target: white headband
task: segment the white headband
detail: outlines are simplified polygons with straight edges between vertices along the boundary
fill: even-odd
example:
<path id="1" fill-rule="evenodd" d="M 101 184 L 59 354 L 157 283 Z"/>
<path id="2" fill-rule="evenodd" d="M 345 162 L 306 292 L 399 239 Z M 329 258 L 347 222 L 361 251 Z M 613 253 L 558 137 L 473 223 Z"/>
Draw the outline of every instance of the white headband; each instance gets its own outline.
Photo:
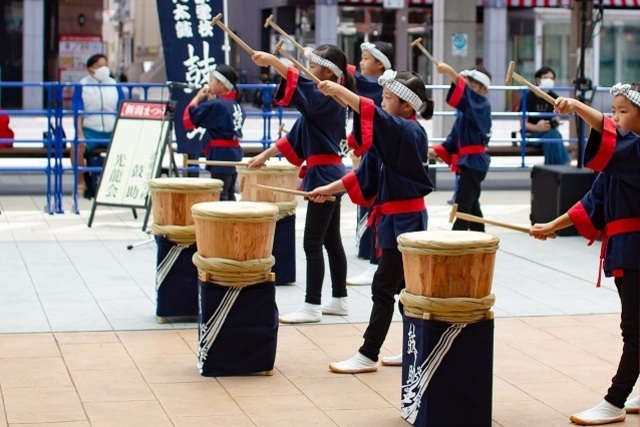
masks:
<path id="1" fill-rule="evenodd" d="M 336 76 L 339 80 L 343 75 L 343 73 L 337 65 L 330 61 L 315 54 L 311 48 L 307 47 L 304 51 L 305 56 L 307 59 L 309 61 L 331 70 Z"/>
<path id="2" fill-rule="evenodd" d="M 624 96 L 637 106 L 640 107 L 640 92 L 633 90 L 630 84 L 617 83 L 610 89 L 610 93 L 615 96 L 620 95 Z"/>
<path id="3" fill-rule="evenodd" d="M 401 99 L 409 102 L 417 113 L 419 112 L 423 104 L 423 102 L 417 94 L 403 84 L 395 80 L 397 72 L 393 70 L 386 70 L 378 79 L 378 84 L 387 88 Z"/>
<path id="4" fill-rule="evenodd" d="M 216 70 L 215 69 L 211 71 L 211 73 L 214 78 L 220 82 L 230 91 L 234 89 L 234 85 L 222 74 Z"/>
<path id="5" fill-rule="evenodd" d="M 383 63 L 385 70 L 392 69 L 391 63 L 387 57 L 387 56 L 382 53 L 373 43 L 365 42 L 360 45 L 362 51 L 369 51 L 372 56 L 376 59 Z"/>
<path id="6" fill-rule="evenodd" d="M 469 77 L 477 81 L 482 84 L 488 88 L 491 84 L 491 80 L 489 76 L 482 72 L 477 70 L 464 70 L 459 73 L 459 74 L 464 77 Z"/>

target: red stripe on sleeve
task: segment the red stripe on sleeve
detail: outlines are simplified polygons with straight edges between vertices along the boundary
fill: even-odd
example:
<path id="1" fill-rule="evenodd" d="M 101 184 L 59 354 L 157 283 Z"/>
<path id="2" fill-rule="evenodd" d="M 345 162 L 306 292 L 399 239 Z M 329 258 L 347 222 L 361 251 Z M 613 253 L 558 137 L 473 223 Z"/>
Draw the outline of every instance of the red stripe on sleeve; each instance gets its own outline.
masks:
<path id="1" fill-rule="evenodd" d="M 603 130 L 600 143 L 598 150 L 594 156 L 585 166 L 595 171 L 602 171 L 607 165 L 611 159 L 615 151 L 617 135 L 617 132 L 615 122 L 610 118 L 603 115 Z"/>
<path id="2" fill-rule="evenodd" d="M 357 156 L 362 156 L 365 152 L 369 150 L 373 142 L 373 122 L 375 110 L 375 105 L 372 99 L 364 97 L 360 97 L 360 117 L 361 139 L 361 145 L 353 150 Z"/>
<path id="3" fill-rule="evenodd" d="M 299 69 L 290 66 L 287 74 L 286 81 L 285 92 L 282 98 L 276 102 L 277 105 L 286 106 L 290 104 L 292 98 L 298 83 L 299 75 Z"/>
<path id="4" fill-rule="evenodd" d="M 456 80 L 454 90 L 450 94 L 446 102 L 451 106 L 455 108 L 457 107 L 463 97 L 466 86 L 466 81 L 462 76 L 458 76 L 457 82 Z"/>
<path id="5" fill-rule="evenodd" d="M 183 113 L 183 124 L 184 128 L 188 131 L 192 130 L 196 128 L 195 124 L 192 122 L 190 114 L 190 109 L 197 106 L 197 104 L 193 103 L 189 103 L 191 104 L 188 104 Z"/>
<path id="6" fill-rule="evenodd" d="M 350 198 L 352 202 L 358 205 L 367 207 L 371 206 L 376 197 L 374 197 L 368 200 L 364 198 L 361 188 L 356 175 L 354 171 L 350 171 L 341 179 Z"/>
<path id="7" fill-rule="evenodd" d="M 569 209 L 568 214 L 571 219 L 577 230 L 580 234 L 591 242 L 598 238 L 602 231 L 596 229 L 593 224 L 585 209 L 583 204 L 580 202 L 578 202 Z"/>
<path id="8" fill-rule="evenodd" d="M 433 148 L 437 154 L 447 165 L 451 165 L 452 159 L 451 155 L 448 153 L 442 144 L 437 144 L 433 146 Z"/>
<path id="9" fill-rule="evenodd" d="M 285 157 L 290 163 L 296 166 L 301 166 L 304 160 L 298 157 L 286 136 L 276 141 L 276 146 L 279 150 Z"/>

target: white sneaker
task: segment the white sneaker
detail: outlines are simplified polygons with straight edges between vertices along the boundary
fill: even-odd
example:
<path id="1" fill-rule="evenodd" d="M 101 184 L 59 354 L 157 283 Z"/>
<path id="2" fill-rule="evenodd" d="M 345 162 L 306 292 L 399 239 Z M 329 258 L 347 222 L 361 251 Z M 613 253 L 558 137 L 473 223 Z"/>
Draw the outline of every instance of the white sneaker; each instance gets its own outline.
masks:
<path id="1" fill-rule="evenodd" d="M 286 315 L 279 317 L 279 322 L 287 324 L 310 323 L 316 323 L 321 321 L 322 313 L 319 305 L 304 303 L 302 307 L 296 311 Z"/>
<path id="2" fill-rule="evenodd" d="M 351 374 L 372 372 L 376 372 L 378 369 L 378 363 L 370 359 L 358 352 L 356 355 L 349 359 L 341 362 L 335 362 L 329 365 L 329 368 L 332 372 L 344 374 Z"/>
<path id="3" fill-rule="evenodd" d="M 348 308 L 347 297 L 332 297 L 328 303 L 321 305 L 321 310 L 322 314 L 327 315 L 331 315 L 344 316 L 348 315 Z"/>
<path id="4" fill-rule="evenodd" d="M 626 413 L 640 413 L 640 395 L 636 397 L 631 399 L 630 399 L 625 402 L 625 409 Z"/>
<path id="5" fill-rule="evenodd" d="M 374 274 L 377 269 L 377 265 L 369 264 L 366 270 L 362 273 L 358 275 L 353 277 L 347 278 L 346 283 L 347 285 L 356 286 L 370 286 L 372 283 Z"/>
<path id="6" fill-rule="evenodd" d="M 624 421 L 626 416 L 625 414 L 625 410 L 615 406 L 605 400 L 604 400 L 599 404 L 592 408 L 577 414 L 571 415 L 570 420 L 574 423 L 580 425 L 597 425 L 606 424 Z"/>
<path id="7" fill-rule="evenodd" d="M 402 353 L 394 356 L 381 357 L 381 365 L 386 366 L 402 366 L 403 362 L 403 357 Z"/>

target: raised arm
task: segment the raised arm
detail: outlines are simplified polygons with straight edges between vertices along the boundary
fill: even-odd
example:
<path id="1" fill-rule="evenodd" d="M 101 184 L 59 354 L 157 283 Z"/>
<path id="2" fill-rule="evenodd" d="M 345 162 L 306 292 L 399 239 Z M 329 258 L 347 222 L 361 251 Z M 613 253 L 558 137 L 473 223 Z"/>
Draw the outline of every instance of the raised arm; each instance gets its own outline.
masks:
<path id="1" fill-rule="evenodd" d="M 585 120 L 593 129 L 600 133 L 603 131 L 603 114 L 599 111 L 577 100 L 572 98 L 559 97 L 556 98 L 554 112 L 564 114 L 570 114 L 575 113 Z"/>
<path id="2" fill-rule="evenodd" d="M 447 75 L 451 80 L 452 82 L 456 82 L 458 78 L 458 73 L 448 64 L 443 62 L 439 62 L 436 68 L 439 73 Z"/>
<path id="3" fill-rule="evenodd" d="M 269 53 L 260 51 L 256 51 L 252 56 L 253 62 L 262 67 L 270 66 L 284 78 L 286 78 L 288 72 L 289 66 L 275 56 Z"/>
<path id="4" fill-rule="evenodd" d="M 327 96 L 337 96 L 347 103 L 350 108 L 355 112 L 359 114 L 360 112 L 360 97 L 356 94 L 345 87 L 335 82 L 327 80 L 324 80 L 318 84 L 318 87 L 321 92 L 322 93 Z"/>

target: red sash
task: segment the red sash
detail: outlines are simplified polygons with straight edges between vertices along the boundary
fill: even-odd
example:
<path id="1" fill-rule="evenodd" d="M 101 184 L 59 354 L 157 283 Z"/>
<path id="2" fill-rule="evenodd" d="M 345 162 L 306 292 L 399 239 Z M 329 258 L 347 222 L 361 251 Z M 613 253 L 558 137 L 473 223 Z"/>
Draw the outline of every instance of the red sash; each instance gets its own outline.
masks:
<path id="1" fill-rule="evenodd" d="M 605 227 L 601 249 L 597 287 L 600 287 L 602 271 L 604 264 L 604 260 L 608 243 L 608 239 L 612 236 L 625 233 L 636 232 L 640 232 L 640 218 L 628 218 L 611 221 Z M 623 269 L 612 270 L 612 277 L 623 277 L 624 273 Z"/>
<path id="2" fill-rule="evenodd" d="M 209 144 L 204 150 L 205 156 L 207 156 L 209 151 L 213 147 L 221 147 L 234 148 L 239 146 L 239 141 L 235 139 L 230 140 L 220 139 L 212 139 Z"/>
<path id="3" fill-rule="evenodd" d="M 371 211 L 366 225 L 369 227 L 373 226 L 372 231 L 375 235 L 379 220 L 381 216 L 386 215 L 419 212 L 426 209 L 424 198 L 416 198 L 411 199 L 387 202 L 374 206 Z M 381 254 L 381 250 L 376 247 L 376 254 L 379 258 Z M 377 235 L 374 240 L 377 247 Z"/>
<path id="4" fill-rule="evenodd" d="M 458 153 L 451 155 L 451 165 L 450 167 L 453 172 L 457 172 L 460 170 L 457 166 L 458 161 L 461 156 L 475 154 L 484 154 L 486 151 L 486 146 L 482 145 L 476 145 L 472 145 L 461 147 L 459 147 Z"/>
<path id="5" fill-rule="evenodd" d="M 306 164 L 301 167 L 299 173 L 299 178 L 305 178 L 308 168 L 318 166 L 337 164 L 342 163 L 342 159 L 339 155 L 335 154 L 318 154 L 316 155 L 312 155 L 307 158 L 305 162 Z"/>
<path id="6" fill-rule="evenodd" d="M 460 156 L 474 154 L 482 154 L 486 152 L 486 147 L 483 145 L 479 145 L 475 144 L 477 145 L 472 145 L 461 147 L 460 146 L 458 155 Z"/>

